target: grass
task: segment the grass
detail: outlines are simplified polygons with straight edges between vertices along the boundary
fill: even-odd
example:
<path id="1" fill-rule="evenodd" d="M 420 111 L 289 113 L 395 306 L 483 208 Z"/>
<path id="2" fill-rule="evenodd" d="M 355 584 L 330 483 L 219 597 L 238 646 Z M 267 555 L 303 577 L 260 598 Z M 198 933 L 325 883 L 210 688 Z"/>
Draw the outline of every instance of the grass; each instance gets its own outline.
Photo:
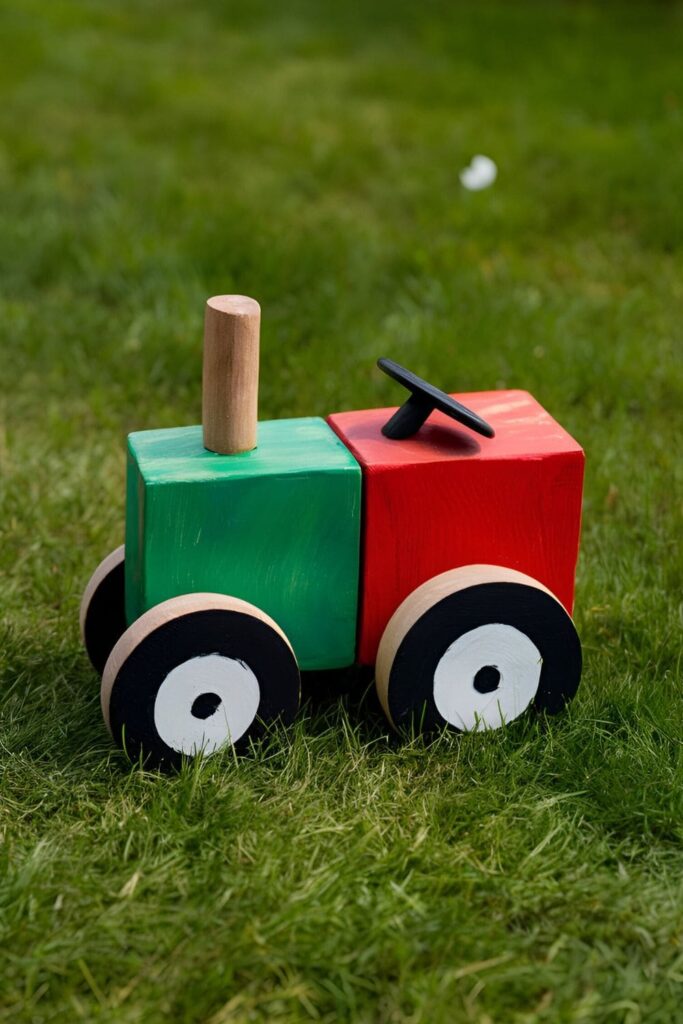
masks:
<path id="1" fill-rule="evenodd" d="M 249 1021 L 669 1023 L 680 1019 L 683 972 L 683 708 L 680 667 L 681 591 L 681 314 L 683 291 L 681 187 L 683 10 L 679 4 L 373 2 L 369 5 L 106 2 L 22 3 L 3 6 L 0 125 L 0 334 L 3 393 L 0 426 L 0 1021 Z M 394 388 L 372 366 L 381 353 L 461 390 L 516 386 L 530 389 L 583 443 L 589 460 L 576 612 L 586 655 L 584 683 L 570 711 L 546 725 L 529 720 L 498 734 L 399 744 L 389 738 L 362 686 L 341 698 L 311 699 L 295 729 L 237 764 L 227 754 L 168 778 L 129 769 L 100 722 L 97 682 L 79 645 L 76 608 L 93 565 L 122 539 L 125 432 L 198 421 L 202 300 L 222 290 L 256 295 L 264 306 L 261 411 L 264 418 L 391 404 Z M 476 151 L 494 156 L 501 170 L 494 188 L 465 194 L 456 175 Z"/>

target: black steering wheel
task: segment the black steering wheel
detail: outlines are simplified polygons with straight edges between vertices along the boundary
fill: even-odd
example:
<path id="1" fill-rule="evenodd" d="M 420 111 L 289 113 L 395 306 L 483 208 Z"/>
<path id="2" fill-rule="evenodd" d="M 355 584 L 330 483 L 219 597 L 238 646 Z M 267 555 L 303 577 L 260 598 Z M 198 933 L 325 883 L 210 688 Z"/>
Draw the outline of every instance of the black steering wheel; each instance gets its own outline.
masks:
<path id="1" fill-rule="evenodd" d="M 491 439 L 495 434 L 494 428 L 474 412 L 453 399 L 448 395 L 390 359 L 381 357 L 376 364 L 382 371 L 408 389 L 410 396 L 405 402 L 382 427 L 382 432 L 387 438 L 398 440 L 409 438 L 419 430 L 433 410 L 437 409 L 475 432 Z"/>

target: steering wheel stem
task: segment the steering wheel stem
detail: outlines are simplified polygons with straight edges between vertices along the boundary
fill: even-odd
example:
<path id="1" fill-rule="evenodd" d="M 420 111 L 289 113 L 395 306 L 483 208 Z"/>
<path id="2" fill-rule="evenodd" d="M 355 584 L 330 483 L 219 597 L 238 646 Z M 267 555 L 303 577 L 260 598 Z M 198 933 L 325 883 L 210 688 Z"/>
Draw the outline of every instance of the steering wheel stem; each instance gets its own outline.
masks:
<path id="1" fill-rule="evenodd" d="M 407 400 L 391 417 L 382 428 L 382 435 L 393 440 L 402 440 L 413 436 L 422 426 L 434 408 L 432 404 L 416 394 L 412 394 Z"/>

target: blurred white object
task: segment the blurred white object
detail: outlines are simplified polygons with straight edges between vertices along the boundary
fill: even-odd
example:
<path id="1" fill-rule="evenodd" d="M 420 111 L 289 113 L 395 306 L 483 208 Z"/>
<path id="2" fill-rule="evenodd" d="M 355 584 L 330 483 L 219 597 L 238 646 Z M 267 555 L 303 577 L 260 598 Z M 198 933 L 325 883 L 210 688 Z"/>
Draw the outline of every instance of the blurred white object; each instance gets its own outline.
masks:
<path id="1" fill-rule="evenodd" d="M 484 189 L 492 185 L 496 179 L 497 175 L 497 167 L 494 161 L 485 155 L 475 155 L 472 159 L 470 165 L 462 170 L 459 177 L 462 186 L 471 191 L 476 191 Z"/>

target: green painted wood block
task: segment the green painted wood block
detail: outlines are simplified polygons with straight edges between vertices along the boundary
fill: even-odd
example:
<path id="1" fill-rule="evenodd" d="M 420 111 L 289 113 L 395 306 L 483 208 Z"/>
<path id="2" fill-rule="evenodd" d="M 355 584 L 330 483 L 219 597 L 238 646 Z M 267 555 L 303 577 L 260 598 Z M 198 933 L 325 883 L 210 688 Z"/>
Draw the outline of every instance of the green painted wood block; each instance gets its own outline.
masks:
<path id="1" fill-rule="evenodd" d="M 352 664 L 355 659 L 360 537 L 361 469 L 352 455 L 322 418 L 303 418 L 259 423 L 257 449 L 237 455 L 217 455 L 203 448 L 201 426 L 129 434 L 126 533 L 126 613 L 129 624 L 160 601 L 189 592 L 219 592 L 248 600 L 272 616 L 288 636 L 302 669 L 334 668 Z"/>

